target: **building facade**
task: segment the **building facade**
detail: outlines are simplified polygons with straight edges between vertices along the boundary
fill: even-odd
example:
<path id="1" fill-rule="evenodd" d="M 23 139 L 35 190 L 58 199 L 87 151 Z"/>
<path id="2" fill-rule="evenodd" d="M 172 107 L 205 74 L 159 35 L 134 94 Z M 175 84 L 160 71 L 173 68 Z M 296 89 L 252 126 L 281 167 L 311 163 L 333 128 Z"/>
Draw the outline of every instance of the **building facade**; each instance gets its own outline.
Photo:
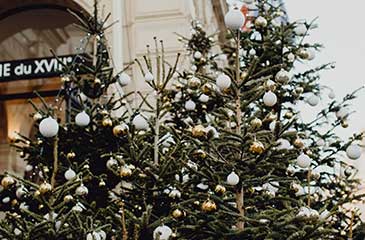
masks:
<path id="1" fill-rule="evenodd" d="M 136 58 L 141 58 L 146 51 L 146 45 L 152 45 L 155 36 L 164 41 L 167 60 L 171 59 L 184 48 L 177 38 L 175 32 L 189 37 L 190 31 L 190 22 L 194 19 L 200 20 L 209 33 L 217 30 L 227 6 L 224 0 L 183 0 L 98 0 L 99 17 L 104 18 L 110 13 L 109 23 L 113 25 L 106 32 L 113 59 L 113 64 L 117 72 Z M 74 26 L 78 20 L 69 13 L 70 8 L 76 15 L 84 16 L 93 15 L 94 0 L 24 0 L 20 1 L 6 0 L 0 0 L 0 26 L 3 30 L 0 36 L 0 64 L 5 62 L 48 57 L 52 56 L 50 48 L 58 55 L 68 55 L 77 53 L 83 44 L 85 34 Z M 30 135 L 32 131 L 32 119 L 28 116 L 34 111 L 27 99 L 31 98 L 35 104 L 40 104 L 32 91 L 39 91 L 49 105 L 56 106 L 55 97 L 61 85 L 60 76 L 34 78 L 30 79 L 13 79 L 10 75 L 7 80 L 1 80 L 1 66 L 0 69 L 0 171 L 22 172 L 23 166 L 15 149 L 9 147 L 9 143 L 16 137 L 16 132 L 26 136 Z M 137 67 L 133 66 L 128 70 L 133 80 L 129 90 L 146 89 Z"/>

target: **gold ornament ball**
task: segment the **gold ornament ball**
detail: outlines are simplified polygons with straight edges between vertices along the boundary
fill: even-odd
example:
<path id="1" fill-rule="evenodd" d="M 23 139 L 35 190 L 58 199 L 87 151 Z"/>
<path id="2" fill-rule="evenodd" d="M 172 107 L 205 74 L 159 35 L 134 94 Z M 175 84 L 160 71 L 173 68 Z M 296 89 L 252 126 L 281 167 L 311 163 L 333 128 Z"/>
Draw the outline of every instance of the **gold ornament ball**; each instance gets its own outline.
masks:
<path id="1" fill-rule="evenodd" d="M 45 182 L 40 185 L 38 191 L 39 189 L 40 194 L 45 194 L 50 192 L 51 190 L 52 192 L 52 188 L 51 184 L 50 184 L 46 182 Z"/>
<path id="2" fill-rule="evenodd" d="M 75 153 L 71 151 L 72 152 L 67 153 L 67 159 L 70 160 L 74 159 L 76 156 L 76 154 Z"/>
<path id="3" fill-rule="evenodd" d="M 105 127 L 109 127 L 113 125 L 113 123 L 111 119 L 109 118 L 104 118 L 102 122 L 102 125 Z"/>
<path id="4" fill-rule="evenodd" d="M 11 206 L 16 206 L 18 203 L 17 199 L 13 199 L 11 202 Z"/>
<path id="5" fill-rule="evenodd" d="M 66 195 L 64 198 L 64 202 L 68 203 L 74 200 L 73 196 L 71 195 Z"/>
<path id="6" fill-rule="evenodd" d="M 206 131 L 204 127 L 205 126 L 199 125 L 195 126 L 194 126 L 192 130 L 192 133 L 193 137 L 202 137 L 206 135 Z"/>
<path id="7" fill-rule="evenodd" d="M 117 137 L 126 135 L 128 132 L 128 126 L 126 125 L 118 125 L 113 128 L 113 132 L 114 136 L 116 136 Z"/>
<path id="8" fill-rule="evenodd" d="M 264 145 L 260 142 L 258 141 L 254 141 L 251 145 L 249 149 L 250 152 L 256 154 L 261 154 L 263 153 L 265 148 L 264 149 Z"/>
<path id="9" fill-rule="evenodd" d="M 175 219 L 179 218 L 183 216 L 183 212 L 179 209 L 175 209 L 172 213 L 172 215 Z"/>
<path id="10" fill-rule="evenodd" d="M 217 185 L 215 188 L 215 192 L 218 194 L 223 194 L 227 191 L 226 190 L 225 186 L 221 185 Z"/>
<path id="11" fill-rule="evenodd" d="M 287 119 L 291 119 L 293 116 L 293 112 L 289 111 L 285 113 L 284 117 Z"/>
<path id="12" fill-rule="evenodd" d="M 10 188 L 14 183 L 15 185 L 15 181 L 14 178 L 13 178 L 9 176 L 5 176 L 2 180 L 1 183 L 2 187 L 6 189 Z"/>
<path id="13" fill-rule="evenodd" d="M 304 88 L 302 87 L 298 87 L 295 89 L 295 93 L 298 94 L 298 95 L 303 93 L 304 92 Z"/>
<path id="14" fill-rule="evenodd" d="M 41 194 L 39 190 L 36 190 L 34 193 L 34 197 L 37 197 L 41 195 L 39 194 Z"/>
<path id="15" fill-rule="evenodd" d="M 297 54 L 301 59 L 305 60 L 309 58 L 309 54 L 308 51 L 302 48 L 297 52 Z"/>
<path id="16" fill-rule="evenodd" d="M 304 143 L 303 142 L 300 138 L 296 138 L 293 144 L 294 144 L 295 147 L 299 148 L 303 148 L 304 147 Z"/>
<path id="17" fill-rule="evenodd" d="M 211 84 L 207 83 L 205 84 L 201 87 L 202 94 L 203 93 L 207 95 L 210 95 L 212 91 L 212 87 L 213 88 Z"/>
<path id="18" fill-rule="evenodd" d="M 207 156 L 207 154 L 204 150 L 200 149 L 199 150 L 195 150 L 193 154 L 194 158 L 201 159 L 205 159 Z"/>
<path id="19" fill-rule="evenodd" d="M 278 117 L 276 113 L 271 112 L 265 117 L 265 121 L 266 120 L 270 122 L 277 120 Z"/>
<path id="20" fill-rule="evenodd" d="M 204 212 L 212 212 L 216 210 L 217 208 L 216 203 L 214 201 L 207 199 L 209 200 L 204 201 L 202 205 L 202 207 L 201 207 Z"/>
<path id="21" fill-rule="evenodd" d="M 260 128 L 262 125 L 262 121 L 260 119 L 256 118 L 255 118 L 253 119 L 252 119 L 250 123 L 252 128 Z"/>
<path id="22" fill-rule="evenodd" d="M 343 120 L 341 120 L 341 125 L 343 128 L 347 128 L 349 125 L 347 121 Z"/>
<path id="23" fill-rule="evenodd" d="M 132 170 L 129 168 L 125 166 L 123 166 L 122 168 L 121 166 L 120 175 L 122 177 L 128 177 L 132 175 Z"/>

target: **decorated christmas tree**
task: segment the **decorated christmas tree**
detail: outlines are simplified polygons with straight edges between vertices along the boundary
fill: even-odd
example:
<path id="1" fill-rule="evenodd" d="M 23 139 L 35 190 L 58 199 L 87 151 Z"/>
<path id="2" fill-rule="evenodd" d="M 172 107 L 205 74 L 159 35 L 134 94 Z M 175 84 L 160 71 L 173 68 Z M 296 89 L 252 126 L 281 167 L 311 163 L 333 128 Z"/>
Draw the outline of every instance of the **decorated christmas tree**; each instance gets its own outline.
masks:
<path id="1" fill-rule="evenodd" d="M 313 28 L 313 23 L 287 22 L 282 8 L 271 1 L 246 1 L 242 9 L 235 8 L 226 13 L 227 39 L 220 52 L 215 52 L 215 35 L 208 35 L 197 20 L 192 23 L 191 37 L 180 36 L 179 40 L 185 44 L 187 50 L 172 63 L 166 62 L 163 42 L 156 39 L 153 47 L 147 45 L 147 54 L 136 62 L 151 93 L 146 95 L 139 92 L 107 94 L 107 90 L 115 83 L 124 88 L 132 81 L 125 69 L 121 72 L 114 72 L 104 34 L 107 18 L 99 20 L 96 3 L 94 16 L 86 20 L 80 19 L 79 27 L 87 33 L 81 53 L 73 64 L 64 65 L 62 76 L 64 84 L 56 105 L 44 104 L 35 108 L 34 119 L 39 130 L 34 137 L 19 136 L 13 144 L 27 163 L 25 178 L 6 173 L 1 178 L 0 209 L 7 214 L 0 224 L 0 236 L 5 239 L 157 239 L 346 239 L 357 238 L 353 233 L 360 232 L 360 213 L 353 205 L 364 197 L 356 192 L 360 182 L 356 177 L 356 169 L 346 160 L 344 153 L 352 160 L 360 159 L 362 134 L 355 134 L 345 141 L 336 135 L 336 128 L 347 127 L 347 120 L 350 114 L 349 103 L 356 96 L 357 90 L 338 101 L 331 90 L 328 94 L 329 104 L 310 122 L 301 121 L 299 103 L 304 102 L 315 108 L 329 89 L 319 84 L 320 72 L 334 67 L 330 63 L 298 72 L 298 65 L 312 60 L 322 46 L 307 42 L 306 37 Z M 66 119 L 61 118 L 61 104 L 66 106 Z M 189 60 L 189 64 L 179 65 L 182 55 Z"/>

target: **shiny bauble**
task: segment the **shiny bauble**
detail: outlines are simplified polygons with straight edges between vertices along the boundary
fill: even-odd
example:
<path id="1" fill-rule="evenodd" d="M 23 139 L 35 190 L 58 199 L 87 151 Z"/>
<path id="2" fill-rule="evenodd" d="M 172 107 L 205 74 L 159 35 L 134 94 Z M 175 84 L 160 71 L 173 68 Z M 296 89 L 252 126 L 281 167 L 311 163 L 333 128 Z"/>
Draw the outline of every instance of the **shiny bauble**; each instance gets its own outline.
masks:
<path id="1" fill-rule="evenodd" d="M 275 80 L 280 83 L 284 84 L 288 82 L 289 82 L 290 78 L 290 73 L 287 71 L 283 69 L 281 69 L 275 76 Z"/>
<path id="2" fill-rule="evenodd" d="M 343 107 L 339 109 L 336 113 L 336 117 L 339 119 L 343 119 L 347 118 L 350 113 L 350 109 L 345 107 Z"/>
<path id="3" fill-rule="evenodd" d="M 359 159 L 361 156 L 361 147 L 359 145 L 355 144 L 353 144 L 349 145 L 346 149 L 346 153 L 347 157 L 353 160 Z"/>
<path id="4" fill-rule="evenodd" d="M 194 58 L 198 60 L 202 58 L 202 53 L 198 51 L 196 51 L 193 56 L 194 56 Z"/>
<path id="5" fill-rule="evenodd" d="M 262 28 L 266 27 L 268 22 L 267 21 L 264 17 L 260 16 L 256 18 L 255 22 L 255 26 L 258 28 Z"/>
<path id="6" fill-rule="evenodd" d="M 285 139 L 281 138 L 282 139 L 278 139 L 277 142 L 278 144 L 277 149 L 280 150 L 286 150 L 290 149 L 291 145 L 289 141 Z"/>
<path id="7" fill-rule="evenodd" d="M 263 101 L 266 106 L 270 107 L 274 106 L 277 102 L 277 98 L 276 94 L 270 91 L 269 91 L 265 93 L 263 97 Z"/>
<path id="8" fill-rule="evenodd" d="M 128 133 L 129 128 L 127 124 L 123 123 L 122 124 L 116 125 L 113 129 L 113 135 L 117 137 L 124 136 Z"/>
<path id="9" fill-rule="evenodd" d="M 297 158 L 296 162 L 299 167 L 305 169 L 310 167 L 311 165 L 312 159 L 307 155 L 303 153 L 301 153 Z"/>
<path id="10" fill-rule="evenodd" d="M 231 78 L 227 75 L 223 73 L 219 75 L 216 80 L 216 84 L 217 86 L 221 91 L 227 89 L 231 86 Z"/>
<path id="11" fill-rule="evenodd" d="M 191 100 L 189 100 L 185 102 L 185 109 L 189 111 L 191 111 L 195 110 L 196 106 L 195 102 Z"/>
<path id="12" fill-rule="evenodd" d="M 302 87 L 296 87 L 298 88 L 294 88 L 296 89 L 294 90 L 297 95 L 299 95 L 303 93 L 304 92 L 304 88 Z"/>
<path id="13" fill-rule="evenodd" d="M 154 80 L 154 77 L 152 73 L 151 72 L 147 72 L 144 77 L 146 82 L 150 82 Z"/>
<path id="14" fill-rule="evenodd" d="M 182 211 L 180 209 L 176 209 L 172 212 L 172 216 L 176 219 L 177 219 L 183 216 L 184 215 Z"/>
<path id="15" fill-rule="evenodd" d="M 328 95 L 328 96 L 330 99 L 334 99 L 336 96 L 334 92 L 335 91 L 330 91 Z"/>
<path id="16" fill-rule="evenodd" d="M 42 136 L 49 138 L 52 137 L 56 136 L 58 132 L 59 128 L 59 126 L 56 120 L 51 117 L 47 117 L 40 122 L 39 126 L 39 130 Z"/>
<path id="17" fill-rule="evenodd" d="M 239 178 L 239 177 L 233 170 L 227 177 L 226 181 L 228 185 L 234 186 L 238 184 L 240 179 Z"/>
<path id="18" fill-rule="evenodd" d="M 28 192 L 26 188 L 23 186 L 21 186 L 17 188 L 16 192 L 16 196 L 18 199 L 22 199 L 27 193 Z"/>
<path id="19" fill-rule="evenodd" d="M 303 23 L 297 23 L 294 29 L 295 34 L 299 36 L 304 36 L 306 34 L 307 30 L 307 28 L 305 24 Z"/>
<path id="20" fill-rule="evenodd" d="M 66 195 L 63 200 L 64 200 L 65 203 L 68 203 L 73 201 L 74 199 L 75 198 L 71 195 Z"/>
<path id="21" fill-rule="evenodd" d="M 250 123 L 251 127 L 256 129 L 261 127 L 262 126 L 262 122 L 259 118 L 255 118 L 253 119 L 252 119 Z"/>
<path id="22" fill-rule="evenodd" d="M 205 159 L 207 157 L 207 153 L 203 150 L 201 149 L 197 149 L 199 150 L 195 150 L 193 153 L 194 158 L 199 159 Z"/>
<path id="23" fill-rule="evenodd" d="M 198 100 L 203 103 L 207 103 L 209 100 L 209 96 L 205 94 L 202 94 L 200 95 Z"/>
<path id="24" fill-rule="evenodd" d="M 215 188 L 215 190 L 214 190 L 216 193 L 221 195 L 225 193 L 226 191 L 226 190 L 225 186 L 218 184 Z"/>
<path id="25" fill-rule="evenodd" d="M 139 114 L 135 116 L 132 121 L 133 126 L 138 130 L 146 130 L 148 127 L 149 126 L 147 120 L 140 114 Z"/>
<path id="26" fill-rule="evenodd" d="M 294 115 L 293 112 L 289 111 L 284 114 L 284 118 L 289 119 L 291 119 L 293 116 Z"/>
<path id="27" fill-rule="evenodd" d="M 115 159 L 111 157 L 108 161 L 107 160 L 106 167 L 110 170 L 111 170 L 117 167 L 118 165 L 118 161 Z"/>
<path id="28" fill-rule="evenodd" d="M 270 80 L 266 81 L 264 85 L 265 89 L 269 90 L 270 91 L 275 91 L 277 86 L 276 87 L 276 83 L 274 81 Z"/>
<path id="29" fill-rule="evenodd" d="M 76 195 L 81 196 L 85 196 L 87 195 L 89 191 L 87 187 L 83 184 L 80 185 L 80 186 L 76 188 Z"/>
<path id="30" fill-rule="evenodd" d="M 51 184 L 47 183 L 48 182 L 43 182 L 39 187 L 38 191 L 39 191 L 40 194 L 46 194 L 52 191 L 52 187 Z"/>
<path id="31" fill-rule="evenodd" d="M 341 125 L 343 128 L 347 128 L 349 126 L 348 122 L 344 119 L 341 120 Z"/>
<path id="32" fill-rule="evenodd" d="M 123 73 L 120 74 L 118 79 L 118 83 L 123 87 L 128 85 L 131 81 L 131 79 L 129 75 L 123 72 Z"/>
<path id="33" fill-rule="evenodd" d="M 293 143 L 294 146 L 298 148 L 303 148 L 305 145 L 303 141 L 299 138 L 298 139 L 297 137 Z"/>
<path id="34" fill-rule="evenodd" d="M 309 105 L 314 107 L 314 106 L 318 105 L 318 104 L 320 100 L 320 98 L 316 95 L 312 93 L 309 97 L 308 96 L 307 102 Z"/>
<path id="35" fill-rule="evenodd" d="M 200 125 L 197 125 L 193 127 L 192 130 L 192 136 L 195 137 L 204 137 L 206 134 L 206 130 L 204 126 Z"/>
<path id="36" fill-rule="evenodd" d="M 188 81 L 188 86 L 193 89 L 194 89 L 198 88 L 201 84 L 201 80 L 198 78 L 194 76 Z"/>
<path id="37" fill-rule="evenodd" d="M 153 239 L 156 240 L 169 240 L 171 236 L 173 233 L 171 228 L 165 225 L 161 225 L 163 226 L 158 226 L 153 232 Z"/>
<path id="38" fill-rule="evenodd" d="M 8 189 L 9 188 L 13 185 L 15 184 L 15 179 L 13 177 L 9 176 L 5 176 L 1 181 L 1 185 L 4 189 Z"/>
<path id="39" fill-rule="evenodd" d="M 245 16 L 243 14 L 238 8 L 235 8 L 230 10 L 225 14 L 224 21 L 227 28 L 234 30 L 240 30 L 244 24 L 245 20 Z"/>
<path id="40" fill-rule="evenodd" d="M 38 112 L 37 112 L 33 115 L 33 119 L 36 121 L 40 120 L 44 117 Z"/>
<path id="41" fill-rule="evenodd" d="M 264 152 L 265 148 L 263 144 L 264 143 L 262 143 L 258 141 L 255 141 L 250 145 L 249 150 L 250 152 L 254 154 L 262 154 Z"/>
<path id="42" fill-rule="evenodd" d="M 201 208 L 202 210 L 203 211 L 208 213 L 211 212 L 215 211 L 217 208 L 216 203 L 214 201 L 207 199 L 209 200 L 204 201 Z"/>
<path id="43" fill-rule="evenodd" d="M 109 118 L 104 118 L 102 121 L 102 126 L 105 127 L 111 127 L 113 124 L 112 120 Z"/>
<path id="44" fill-rule="evenodd" d="M 300 49 L 296 52 L 300 59 L 301 58 L 303 60 L 307 60 L 309 58 L 309 54 L 307 50 L 302 48 Z"/>
<path id="45" fill-rule="evenodd" d="M 68 153 L 67 154 L 66 156 L 68 160 L 71 160 L 75 158 L 76 156 L 76 154 L 72 151 Z"/>
<path id="46" fill-rule="evenodd" d="M 73 169 L 69 168 L 64 174 L 65 179 L 69 181 L 75 179 L 76 175 L 76 173 Z"/>
<path id="47" fill-rule="evenodd" d="M 132 170 L 127 166 L 122 166 L 120 170 L 120 176 L 123 177 L 130 177 L 132 174 Z"/>
<path id="48" fill-rule="evenodd" d="M 87 126 L 90 122 L 90 118 L 88 114 L 84 111 L 83 111 L 79 113 L 78 113 L 75 118 L 75 124 L 81 127 L 83 127 Z"/>

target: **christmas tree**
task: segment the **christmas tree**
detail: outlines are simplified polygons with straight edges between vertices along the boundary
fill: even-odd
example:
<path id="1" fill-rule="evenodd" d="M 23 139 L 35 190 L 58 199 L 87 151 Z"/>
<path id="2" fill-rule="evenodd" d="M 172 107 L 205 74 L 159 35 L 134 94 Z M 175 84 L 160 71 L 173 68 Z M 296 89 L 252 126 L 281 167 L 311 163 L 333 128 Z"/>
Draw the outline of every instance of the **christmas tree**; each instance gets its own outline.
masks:
<path id="1" fill-rule="evenodd" d="M 338 101 L 331 90 L 328 95 L 330 103 L 310 122 L 301 121 L 298 103 L 303 102 L 315 107 L 327 89 L 319 84 L 320 72 L 332 68 L 332 63 L 298 72 L 298 64 L 309 62 L 322 47 L 318 44 L 307 43 L 306 37 L 313 27 L 313 23 L 287 22 L 281 6 L 268 1 L 248 1 L 241 9 L 230 9 L 225 18 L 227 40 L 219 54 L 215 53 L 215 35 L 208 35 L 199 22 L 194 20 L 190 37 L 179 36 L 179 40 L 186 45 L 186 56 L 191 66 L 179 66 L 181 55 L 172 63 L 166 62 L 163 42 L 156 39 L 153 47 L 147 45 L 147 55 L 135 62 L 139 67 L 151 94 L 143 94 L 139 92 L 107 94 L 107 89 L 116 83 L 125 88 L 131 81 L 125 69 L 121 72 L 114 72 L 104 33 L 108 16 L 100 22 L 96 4 L 94 16 L 86 20 L 80 19 L 79 27 L 86 32 L 85 46 L 91 45 L 91 52 L 84 51 L 73 64 L 64 65 L 62 78 L 65 83 L 56 106 L 51 106 L 43 101 L 43 106 L 35 106 L 34 116 L 39 130 L 34 138 L 19 136 L 14 143 L 27 163 L 25 178 L 6 173 L 1 177 L 0 209 L 6 213 L 5 219 L 0 222 L 0 236 L 6 239 L 198 239 L 341 239 L 356 238 L 355 233 L 361 234 L 359 211 L 352 205 L 364 197 L 355 192 L 361 182 L 356 177 L 356 170 L 342 155 L 354 160 L 360 158 L 362 134 L 355 134 L 345 141 L 336 135 L 337 127 L 347 127 L 350 101 L 356 97 L 357 90 Z M 60 121 L 60 104 L 66 103 L 66 120 Z M 131 101 L 140 103 L 132 107 Z"/>

